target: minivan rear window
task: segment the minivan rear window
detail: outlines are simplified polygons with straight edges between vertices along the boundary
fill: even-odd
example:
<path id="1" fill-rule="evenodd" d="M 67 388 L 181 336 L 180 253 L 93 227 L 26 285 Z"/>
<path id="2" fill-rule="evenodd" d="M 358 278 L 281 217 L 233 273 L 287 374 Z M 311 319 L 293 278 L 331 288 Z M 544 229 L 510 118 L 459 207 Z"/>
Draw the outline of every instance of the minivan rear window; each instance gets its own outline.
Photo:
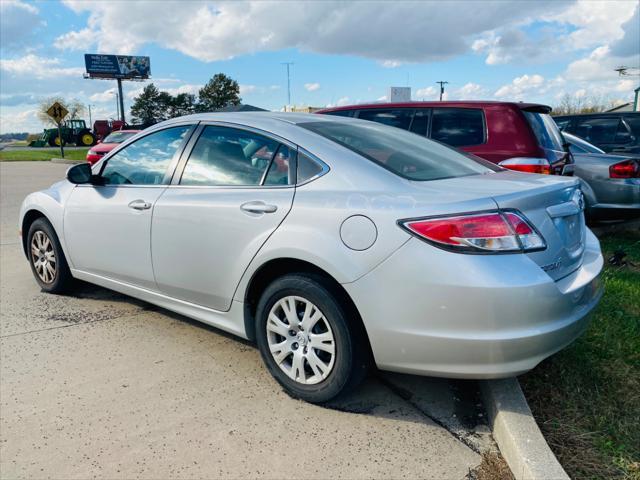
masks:
<path id="1" fill-rule="evenodd" d="M 558 151 L 564 151 L 563 143 L 564 143 L 559 129 L 552 117 L 548 114 L 528 111 L 522 111 L 531 126 L 540 146 L 546 149 Z"/>
<path id="2" fill-rule="evenodd" d="M 490 173 L 494 170 L 467 156 L 463 155 L 454 149 L 403 130 L 371 122 L 344 122 L 322 121 L 318 122 L 301 123 L 299 126 L 337 143 L 400 176 L 412 180 L 423 181 Z"/>

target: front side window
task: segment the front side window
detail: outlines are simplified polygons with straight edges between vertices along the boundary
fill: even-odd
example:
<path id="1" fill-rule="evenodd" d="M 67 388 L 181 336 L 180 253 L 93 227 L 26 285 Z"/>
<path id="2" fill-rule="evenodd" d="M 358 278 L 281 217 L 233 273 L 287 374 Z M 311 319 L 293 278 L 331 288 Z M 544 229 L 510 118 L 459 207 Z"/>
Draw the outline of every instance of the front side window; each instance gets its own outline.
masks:
<path id="1" fill-rule="evenodd" d="M 467 146 L 476 145 L 484 143 L 484 122 L 482 110 L 478 109 L 446 108 L 434 108 L 432 116 L 431 138 L 452 146 Z"/>
<path id="2" fill-rule="evenodd" d="M 165 183 L 165 176 L 174 156 L 182 144 L 192 126 L 179 126 L 158 131 L 145 136 L 124 148 L 108 159 L 101 173 L 105 185 L 159 185 Z"/>
<path id="3" fill-rule="evenodd" d="M 347 148 L 369 160 L 404 178 L 422 181 L 489 173 L 495 170 L 462 154 L 451 148 L 426 139 L 409 132 L 372 122 L 353 122 L 322 121 L 298 124 L 300 126 Z"/>
<path id="4" fill-rule="evenodd" d="M 413 109 L 364 109 L 359 112 L 358 118 L 360 119 L 372 121 L 399 128 L 406 130 L 408 130 L 410 126 L 414 111 Z"/>
<path id="5" fill-rule="evenodd" d="M 261 185 L 266 172 L 272 165 L 272 160 L 276 164 L 267 176 L 270 184 L 282 184 L 285 169 L 287 169 L 287 183 L 290 154 L 287 148 L 279 150 L 280 143 L 276 141 L 255 133 L 233 128 L 217 126 L 207 126 L 198 139 L 184 169 L 180 182 L 181 185 L 222 186 L 254 186 Z M 279 151 L 279 156 L 275 155 Z"/>

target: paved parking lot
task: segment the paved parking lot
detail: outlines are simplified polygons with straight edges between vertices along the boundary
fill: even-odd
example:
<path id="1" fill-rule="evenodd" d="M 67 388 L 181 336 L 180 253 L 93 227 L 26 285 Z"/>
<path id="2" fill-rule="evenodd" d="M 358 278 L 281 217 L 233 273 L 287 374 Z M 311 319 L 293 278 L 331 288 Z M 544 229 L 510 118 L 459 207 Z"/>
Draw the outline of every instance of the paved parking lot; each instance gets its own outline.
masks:
<path id="1" fill-rule="evenodd" d="M 27 193 L 47 186 L 63 176 L 67 166 L 47 162 L 1 163 L 0 342 L 0 477 L 5 478 L 170 478 L 462 478 L 481 461 L 478 452 L 492 446 L 473 382 L 457 382 L 398 375 L 373 375 L 360 390 L 330 407 L 314 406 L 289 398 L 263 368 L 259 354 L 252 345 L 172 313 L 98 287 L 83 285 L 74 296 L 65 297 L 42 294 L 33 279 L 15 233 L 19 204 Z"/>

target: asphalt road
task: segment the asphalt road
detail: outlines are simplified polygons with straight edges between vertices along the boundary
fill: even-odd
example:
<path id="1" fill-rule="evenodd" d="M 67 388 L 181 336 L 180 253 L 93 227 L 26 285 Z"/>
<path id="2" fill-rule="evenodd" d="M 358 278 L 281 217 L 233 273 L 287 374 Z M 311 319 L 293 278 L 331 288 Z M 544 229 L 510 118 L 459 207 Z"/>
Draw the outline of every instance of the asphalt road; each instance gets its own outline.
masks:
<path id="1" fill-rule="evenodd" d="M 56 296 L 42 293 L 32 278 L 17 237 L 16 223 L 20 202 L 28 192 L 43 188 L 63 177 L 67 165 L 38 162 L 0 162 L 1 223 L 0 272 L 0 478 L 310 478 L 419 478 L 460 479 L 481 462 L 478 452 L 493 447 L 474 382 L 457 382 L 409 376 L 373 374 L 355 394 L 326 408 L 288 398 L 264 369 L 255 346 L 178 315 L 101 288 L 83 284 L 73 296 Z"/>

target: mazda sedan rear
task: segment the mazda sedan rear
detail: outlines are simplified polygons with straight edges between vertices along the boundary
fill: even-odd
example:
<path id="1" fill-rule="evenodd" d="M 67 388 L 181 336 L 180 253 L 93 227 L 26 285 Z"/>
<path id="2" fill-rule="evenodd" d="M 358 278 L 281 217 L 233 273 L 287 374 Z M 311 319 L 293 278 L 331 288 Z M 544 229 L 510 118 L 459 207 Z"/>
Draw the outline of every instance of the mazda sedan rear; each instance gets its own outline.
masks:
<path id="1" fill-rule="evenodd" d="M 371 364 L 385 370 L 447 377 L 492 378 L 521 374 L 575 339 L 587 326 L 589 315 L 602 294 L 598 278 L 603 264 L 598 241 L 584 224 L 584 204 L 577 179 L 518 173 L 464 155 L 451 148 L 393 127 L 348 118 L 282 113 L 224 113 L 182 117 L 155 126 L 123 144 L 92 167 L 86 164 L 71 167 L 65 180 L 25 198 L 19 218 L 25 252 L 40 288 L 53 294 L 71 289 L 76 277 L 162 306 L 256 342 L 268 369 L 288 393 L 311 402 L 324 402 L 356 386 Z"/>

